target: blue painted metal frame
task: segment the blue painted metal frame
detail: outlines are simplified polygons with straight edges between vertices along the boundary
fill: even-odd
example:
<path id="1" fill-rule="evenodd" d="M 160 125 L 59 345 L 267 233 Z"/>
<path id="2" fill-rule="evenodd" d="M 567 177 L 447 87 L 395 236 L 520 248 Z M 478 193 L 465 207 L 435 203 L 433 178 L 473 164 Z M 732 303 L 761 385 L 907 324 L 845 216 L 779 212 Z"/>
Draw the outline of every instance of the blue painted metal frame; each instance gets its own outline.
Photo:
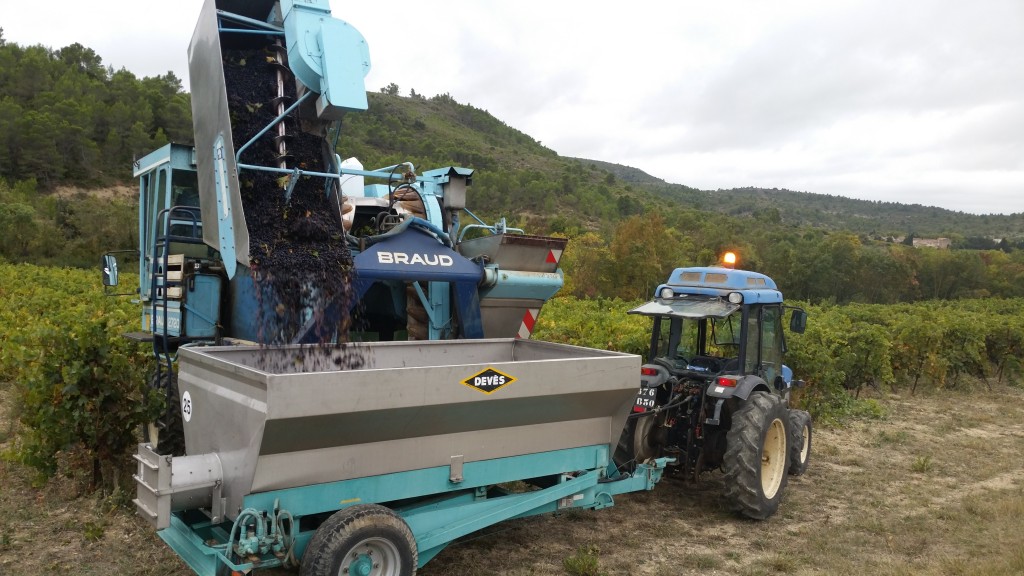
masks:
<path id="1" fill-rule="evenodd" d="M 280 500 L 282 506 L 298 517 L 336 510 L 349 505 L 376 503 L 380 504 L 447 493 L 457 493 L 470 489 L 535 477 L 559 474 L 568 471 L 605 468 L 610 458 L 607 444 L 468 463 L 463 466 L 463 481 L 457 484 L 450 481 L 450 468 L 446 466 L 362 478 L 248 495 L 243 501 L 243 508 L 272 509 L 275 500 Z"/>
<path id="2" fill-rule="evenodd" d="M 446 466 L 247 495 L 243 502 L 243 508 L 270 512 L 279 506 L 299 520 L 304 516 L 334 511 L 358 504 L 390 504 L 409 526 L 416 540 L 420 566 L 424 565 L 453 540 L 505 520 L 575 508 L 600 509 L 614 505 L 614 495 L 653 488 L 660 479 L 668 459 L 660 459 L 652 464 L 640 464 L 632 475 L 609 478 L 615 466 L 610 462 L 609 445 L 596 445 L 464 464 L 462 482 L 451 481 L 451 469 Z M 213 525 L 203 520 L 188 520 L 185 513 L 174 513 L 170 527 L 159 532 L 160 537 L 201 576 L 215 576 L 220 565 L 238 571 L 281 566 L 280 560 L 269 555 L 258 563 L 234 564 L 226 553 L 231 522 Z M 553 479 L 550 487 L 527 492 L 510 494 L 494 487 L 501 483 L 540 477 Z M 301 558 L 313 534 L 313 530 L 296 534 L 295 556 Z"/>
<path id="3" fill-rule="evenodd" d="M 555 295 L 564 283 L 563 272 L 559 269 L 553 273 L 512 271 L 504 271 L 497 268 L 494 272 L 496 279 L 494 286 L 483 290 L 482 296 L 492 298 L 534 299 L 546 301 Z"/>

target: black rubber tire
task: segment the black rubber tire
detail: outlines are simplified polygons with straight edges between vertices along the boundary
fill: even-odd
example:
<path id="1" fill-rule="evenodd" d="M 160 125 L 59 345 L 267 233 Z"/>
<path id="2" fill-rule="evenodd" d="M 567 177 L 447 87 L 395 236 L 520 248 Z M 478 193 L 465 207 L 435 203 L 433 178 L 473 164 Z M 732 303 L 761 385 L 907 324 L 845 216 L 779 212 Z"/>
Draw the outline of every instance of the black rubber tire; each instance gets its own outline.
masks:
<path id="1" fill-rule="evenodd" d="M 725 475 L 725 496 L 733 510 L 752 519 L 763 520 L 773 515 L 777 510 L 783 495 L 788 476 L 788 418 L 787 409 L 779 397 L 767 392 L 753 392 L 732 415 L 731 427 L 727 434 L 727 444 L 723 464 Z"/>
<path id="2" fill-rule="evenodd" d="M 790 440 L 789 475 L 800 476 L 806 472 L 811 452 L 813 433 L 813 427 L 811 415 L 807 412 L 802 410 L 789 410 Z"/>
<path id="3" fill-rule="evenodd" d="M 660 415 L 651 415 L 635 419 L 634 432 L 632 436 L 632 452 L 637 462 L 642 463 L 661 455 L 661 444 L 658 438 Z"/>
<path id="4" fill-rule="evenodd" d="M 369 574 L 373 576 L 415 576 L 418 558 L 415 538 L 404 520 L 387 508 L 377 505 L 358 505 L 340 510 L 327 519 L 316 531 L 301 559 L 300 576 L 336 576 L 361 572 L 352 569 L 358 563 L 372 560 L 375 564 Z"/>
<path id="5" fill-rule="evenodd" d="M 180 456 L 186 453 L 178 383 L 177 372 L 162 370 L 159 375 L 155 372 L 150 376 L 149 387 L 149 394 L 165 395 L 167 402 L 166 406 L 155 421 L 143 426 L 143 441 L 151 445 L 156 453 L 163 455 Z"/>

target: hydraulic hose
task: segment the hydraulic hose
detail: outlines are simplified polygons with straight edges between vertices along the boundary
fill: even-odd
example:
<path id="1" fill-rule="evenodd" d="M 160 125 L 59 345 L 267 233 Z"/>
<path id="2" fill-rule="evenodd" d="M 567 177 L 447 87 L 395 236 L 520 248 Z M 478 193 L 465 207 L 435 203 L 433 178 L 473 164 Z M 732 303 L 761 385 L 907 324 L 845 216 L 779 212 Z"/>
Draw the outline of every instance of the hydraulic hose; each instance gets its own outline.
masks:
<path id="1" fill-rule="evenodd" d="M 234 522 L 232 526 L 227 543 L 228 549 L 227 551 L 229 555 L 235 552 L 234 542 L 235 542 L 236 531 L 239 527 L 244 526 L 244 520 L 250 517 L 255 518 L 257 525 L 257 534 L 266 534 L 266 527 L 260 512 L 252 508 L 247 508 L 240 513 Z M 240 539 L 243 535 L 239 534 Z"/>
<path id="2" fill-rule="evenodd" d="M 654 416 L 661 412 L 685 404 L 697 395 L 690 394 L 681 400 L 671 401 L 663 406 L 657 407 L 653 410 L 639 413 L 634 413 L 627 416 L 627 419 L 633 419 Z"/>

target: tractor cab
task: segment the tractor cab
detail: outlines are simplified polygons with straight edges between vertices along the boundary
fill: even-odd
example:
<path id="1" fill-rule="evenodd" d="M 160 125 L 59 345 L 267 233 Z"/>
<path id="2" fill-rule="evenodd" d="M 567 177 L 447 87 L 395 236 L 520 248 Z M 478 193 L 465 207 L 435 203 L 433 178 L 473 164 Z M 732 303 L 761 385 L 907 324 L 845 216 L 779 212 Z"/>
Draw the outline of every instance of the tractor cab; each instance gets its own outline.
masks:
<path id="1" fill-rule="evenodd" d="M 666 283 L 658 287 L 655 299 L 634 309 L 630 313 L 653 317 L 652 337 L 647 362 L 666 369 L 673 376 L 705 380 L 722 377 L 728 380 L 750 375 L 756 376 L 782 390 L 792 378 L 792 372 L 781 363 L 785 348 L 783 320 L 786 311 L 782 302 L 782 297 L 771 278 L 755 272 L 713 267 L 676 269 Z M 802 310 L 794 310 L 791 317 L 791 330 L 801 332 L 805 316 Z"/>

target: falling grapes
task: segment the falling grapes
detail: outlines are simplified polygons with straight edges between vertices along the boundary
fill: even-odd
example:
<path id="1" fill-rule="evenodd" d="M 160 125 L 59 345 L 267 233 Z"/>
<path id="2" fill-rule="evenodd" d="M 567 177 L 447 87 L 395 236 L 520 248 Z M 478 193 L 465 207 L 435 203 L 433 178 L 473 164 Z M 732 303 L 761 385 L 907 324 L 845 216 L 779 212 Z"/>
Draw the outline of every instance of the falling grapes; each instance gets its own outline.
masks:
<path id="1" fill-rule="evenodd" d="M 293 183 L 289 174 L 243 169 L 239 174 L 240 193 L 249 235 L 250 265 L 260 303 L 257 334 L 261 347 L 276 351 L 264 356 L 282 365 L 272 368 L 290 371 L 359 368 L 364 360 L 354 347 L 346 346 L 352 295 L 351 277 L 353 262 L 333 198 L 327 195 L 325 178 L 303 176 Z M 224 72 L 228 103 L 232 116 L 232 137 L 237 150 L 278 116 L 274 100 L 278 95 L 278 68 L 273 64 L 276 54 L 271 44 L 257 49 L 224 51 Z M 285 118 L 287 156 L 283 159 L 287 168 L 323 172 L 329 150 L 322 134 L 306 132 L 297 117 Z M 241 163 L 278 167 L 280 161 L 276 130 L 270 130 L 244 152 Z M 317 338 L 314 344 L 278 353 L 311 323 Z M 285 96 L 292 102 L 296 97 L 295 83 L 289 74 L 284 83 Z M 290 197 L 285 192 L 292 185 Z"/>

